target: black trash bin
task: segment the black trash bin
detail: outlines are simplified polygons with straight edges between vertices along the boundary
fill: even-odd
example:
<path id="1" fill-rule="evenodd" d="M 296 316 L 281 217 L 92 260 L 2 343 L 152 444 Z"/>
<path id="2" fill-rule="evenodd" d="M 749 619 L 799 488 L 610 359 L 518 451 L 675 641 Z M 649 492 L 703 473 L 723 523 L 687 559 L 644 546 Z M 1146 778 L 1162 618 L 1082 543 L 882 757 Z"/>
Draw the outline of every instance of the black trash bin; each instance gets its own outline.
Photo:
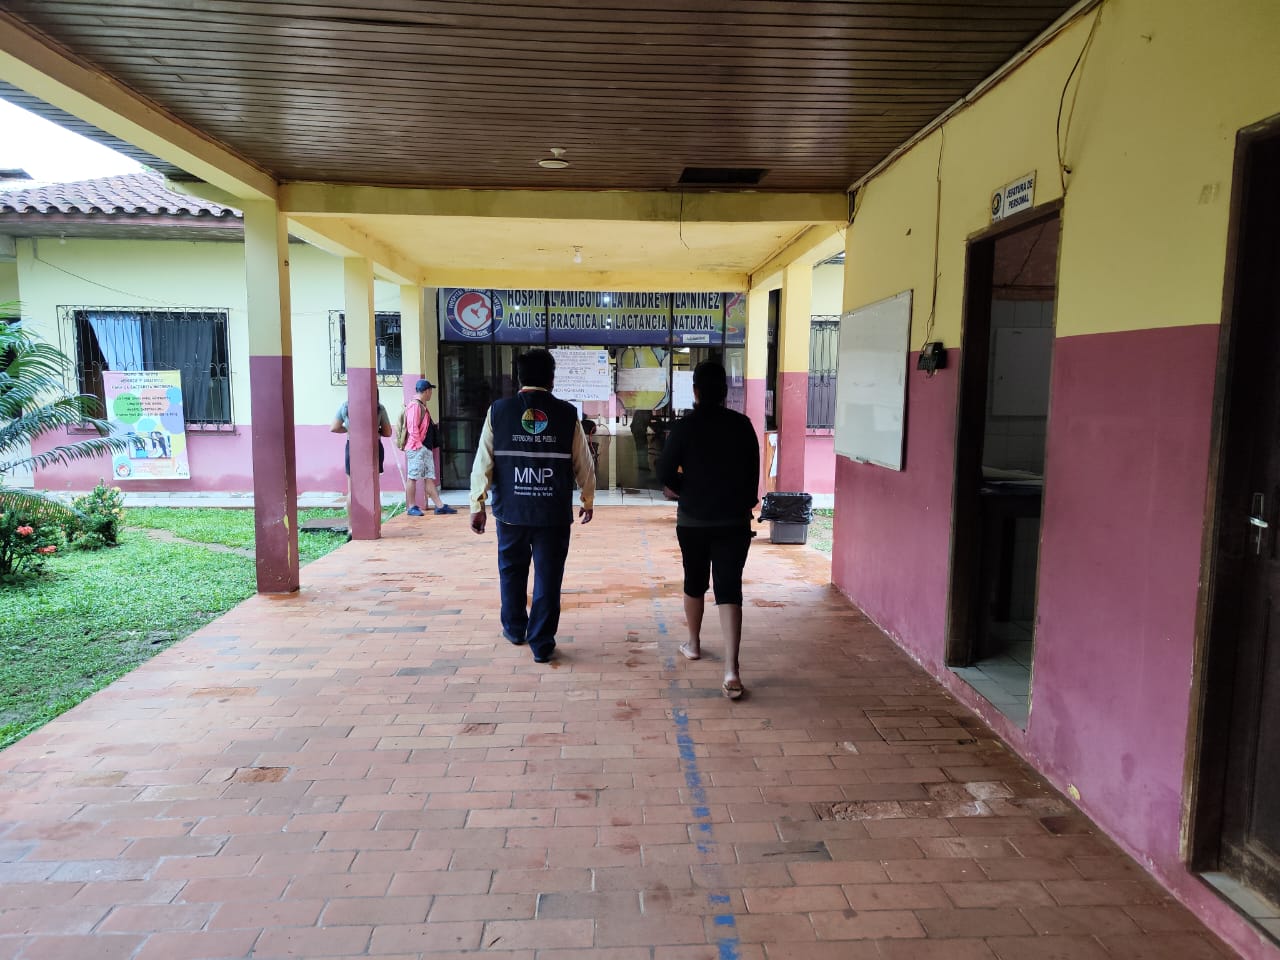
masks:
<path id="1" fill-rule="evenodd" d="M 762 503 L 759 518 L 760 522 L 770 521 L 770 542 L 780 544 L 803 544 L 807 542 L 807 530 L 812 518 L 812 495 L 801 492 L 775 492 L 766 494 Z"/>

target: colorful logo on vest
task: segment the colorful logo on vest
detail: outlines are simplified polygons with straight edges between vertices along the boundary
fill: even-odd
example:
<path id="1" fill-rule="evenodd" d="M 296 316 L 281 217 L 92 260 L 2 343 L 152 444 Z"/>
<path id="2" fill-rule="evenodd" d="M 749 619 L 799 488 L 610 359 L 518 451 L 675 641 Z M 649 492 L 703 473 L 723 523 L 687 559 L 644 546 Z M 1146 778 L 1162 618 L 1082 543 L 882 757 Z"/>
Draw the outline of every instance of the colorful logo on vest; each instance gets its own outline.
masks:
<path id="1" fill-rule="evenodd" d="M 530 408 L 524 411 L 521 418 L 522 426 L 525 431 L 532 435 L 538 435 L 546 430 L 548 423 L 548 418 L 546 413 L 542 410 Z"/>
<path id="2" fill-rule="evenodd" d="M 466 339 L 486 339 L 501 325 L 503 318 L 503 307 L 501 299 L 476 290 L 453 290 L 446 303 L 446 322 Z"/>

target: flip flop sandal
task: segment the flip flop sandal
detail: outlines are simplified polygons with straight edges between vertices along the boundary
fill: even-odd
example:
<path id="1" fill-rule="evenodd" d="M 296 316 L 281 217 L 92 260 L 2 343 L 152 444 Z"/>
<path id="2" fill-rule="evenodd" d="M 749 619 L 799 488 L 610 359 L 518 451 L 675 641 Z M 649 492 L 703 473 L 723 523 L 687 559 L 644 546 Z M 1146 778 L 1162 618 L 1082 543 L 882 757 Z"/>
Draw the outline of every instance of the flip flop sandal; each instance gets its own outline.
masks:
<path id="1" fill-rule="evenodd" d="M 722 690 L 725 697 L 732 700 L 736 700 L 742 697 L 746 693 L 745 689 L 740 682 L 734 684 L 726 680 L 722 685 Z"/>
<path id="2" fill-rule="evenodd" d="M 679 648 L 679 652 L 684 659 L 691 661 L 696 661 L 701 659 L 700 653 L 695 656 L 689 653 L 685 644 L 681 644 Z"/>

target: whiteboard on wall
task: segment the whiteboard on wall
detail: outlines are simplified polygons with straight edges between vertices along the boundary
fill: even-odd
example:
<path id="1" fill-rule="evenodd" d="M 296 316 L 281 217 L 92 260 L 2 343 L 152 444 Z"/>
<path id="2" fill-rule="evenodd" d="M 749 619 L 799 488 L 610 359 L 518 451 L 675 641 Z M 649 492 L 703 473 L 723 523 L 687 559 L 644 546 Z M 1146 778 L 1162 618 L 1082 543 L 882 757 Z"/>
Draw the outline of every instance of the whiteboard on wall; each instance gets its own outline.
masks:
<path id="1" fill-rule="evenodd" d="M 835 453 L 854 460 L 901 471 L 903 464 L 905 406 L 912 296 L 910 289 L 893 297 L 844 313 L 840 320 L 835 431 Z"/>

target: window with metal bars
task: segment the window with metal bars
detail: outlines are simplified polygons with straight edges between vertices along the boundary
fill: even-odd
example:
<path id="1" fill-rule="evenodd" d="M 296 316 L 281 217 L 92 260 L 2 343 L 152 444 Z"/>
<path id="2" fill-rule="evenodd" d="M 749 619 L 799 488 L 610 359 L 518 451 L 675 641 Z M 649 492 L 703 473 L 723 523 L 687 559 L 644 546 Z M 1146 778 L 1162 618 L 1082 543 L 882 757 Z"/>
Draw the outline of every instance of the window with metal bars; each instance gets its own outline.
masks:
<path id="1" fill-rule="evenodd" d="M 377 382 L 382 385 L 400 385 L 403 373 L 401 334 L 401 317 L 399 313 L 380 312 L 375 314 L 375 346 Z M 330 311 L 331 369 L 331 384 L 336 385 L 346 384 L 346 344 L 345 315 L 343 311 Z"/>
<path id="2" fill-rule="evenodd" d="M 839 316 L 812 316 L 811 321 L 807 425 L 810 429 L 833 429 L 835 413 L 839 326 Z"/>
<path id="3" fill-rule="evenodd" d="M 188 430 L 230 431 L 234 429 L 231 404 L 231 375 L 228 342 L 228 309 L 160 309 L 137 307 L 60 306 L 58 310 L 65 352 L 73 358 L 79 391 L 105 401 L 102 375 L 104 371 L 159 371 L 176 370 L 180 372 L 185 422 Z"/>

